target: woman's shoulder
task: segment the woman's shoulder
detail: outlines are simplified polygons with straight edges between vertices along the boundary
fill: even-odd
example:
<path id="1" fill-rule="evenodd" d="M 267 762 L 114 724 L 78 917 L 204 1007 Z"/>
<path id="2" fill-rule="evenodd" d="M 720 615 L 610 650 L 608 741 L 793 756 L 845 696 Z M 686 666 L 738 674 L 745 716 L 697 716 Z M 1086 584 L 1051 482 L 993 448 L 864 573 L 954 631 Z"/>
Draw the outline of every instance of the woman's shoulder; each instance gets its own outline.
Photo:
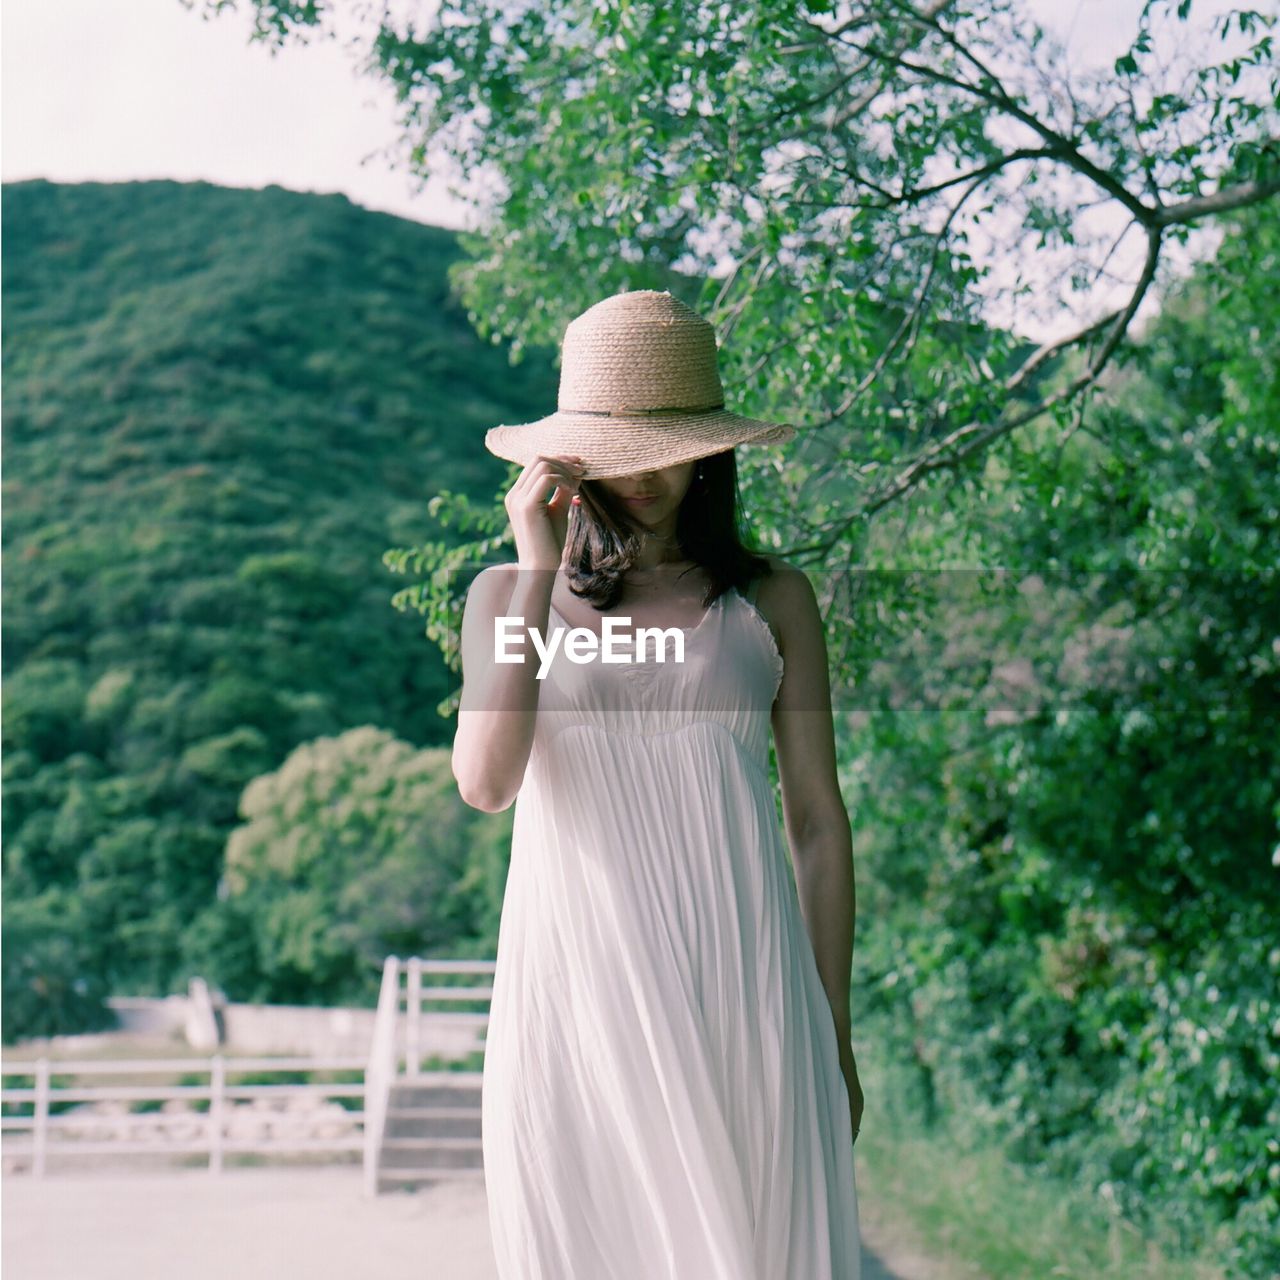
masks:
<path id="1" fill-rule="evenodd" d="M 518 563 L 490 564 L 480 570 L 471 581 L 466 590 L 466 607 L 496 614 L 504 609 L 515 588 L 515 574 L 519 569 Z"/>
<path id="2" fill-rule="evenodd" d="M 762 553 L 761 558 L 767 562 L 772 572 L 781 572 L 796 571 L 791 564 L 780 556 Z"/>
<path id="3" fill-rule="evenodd" d="M 759 594 L 764 596 L 766 592 L 773 598 L 792 598 L 797 591 L 802 593 L 805 587 L 809 586 L 809 579 L 803 570 L 779 556 L 766 554 L 761 557 L 768 563 L 770 571 L 760 578 Z"/>
<path id="4" fill-rule="evenodd" d="M 474 589 L 478 586 L 481 590 L 493 588 L 494 584 L 502 582 L 514 582 L 513 576 L 518 567 L 515 563 L 489 564 L 480 570 L 471 581 L 469 589 Z"/>
<path id="5" fill-rule="evenodd" d="M 770 571 L 759 578 L 755 594 L 755 603 L 772 628 L 780 649 L 785 652 L 788 637 L 798 620 L 802 619 L 814 609 L 815 594 L 811 583 L 805 571 L 781 557 L 767 554 L 762 557 L 769 563 Z"/>

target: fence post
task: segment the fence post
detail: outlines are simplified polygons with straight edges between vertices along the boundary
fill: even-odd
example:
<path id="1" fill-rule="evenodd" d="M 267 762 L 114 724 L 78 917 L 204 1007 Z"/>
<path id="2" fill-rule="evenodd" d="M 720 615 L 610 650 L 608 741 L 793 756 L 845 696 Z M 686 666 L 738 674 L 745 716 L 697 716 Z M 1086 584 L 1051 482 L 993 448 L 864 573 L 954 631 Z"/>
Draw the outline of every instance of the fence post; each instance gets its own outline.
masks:
<path id="1" fill-rule="evenodd" d="M 210 1173 L 221 1174 L 223 1165 L 223 1115 L 225 1080 L 225 1065 L 223 1055 L 219 1052 L 211 1058 L 210 1075 L 211 1091 L 209 1113 Z"/>
<path id="2" fill-rule="evenodd" d="M 46 1151 L 50 1098 L 50 1064 L 47 1058 L 42 1057 L 37 1060 L 35 1078 L 35 1093 L 33 1123 L 33 1162 L 32 1171 L 34 1176 L 43 1178 L 46 1168 Z"/>
<path id="3" fill-rule="evenodd" d="M 397 956 L 385 957 L 377 1009 L 363 1087 L 364 1192 L 365 1198 L 376 1198 L 378 1194 L 378 1174 L 381 1144 L 385 1128 L 390 1094 L 394 1086 L 398 1063 L 398 1031 L 400 1000 L 400 966 Z"/>
<path id="4" fill-rule="evenodd" d="M 416 955 L 409 958 L 407 1009 L 407 1074 L 412 1077 L 419 1076 L 420 1056 L 421 984 L 422 961 L 420 957 Z"/>

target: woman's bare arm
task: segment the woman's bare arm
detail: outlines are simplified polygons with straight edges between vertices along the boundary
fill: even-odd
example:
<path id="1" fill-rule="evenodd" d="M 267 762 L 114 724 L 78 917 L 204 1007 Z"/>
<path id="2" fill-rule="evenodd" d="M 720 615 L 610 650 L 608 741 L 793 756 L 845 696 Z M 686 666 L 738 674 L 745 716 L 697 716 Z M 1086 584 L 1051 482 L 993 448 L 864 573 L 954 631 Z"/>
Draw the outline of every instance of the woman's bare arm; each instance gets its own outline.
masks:
<path id="1" fill-rule="evenodd" d="M 546 635 L 554 573 L 546 570 L 522 569 L 512 564 L 492 566 L 482 571 L 471 584 L 464 607 L 461 643 L 463 684 L 450 765 L 464 803 L 486 812 L 499 812 L 511 806 L 522 784 L 532 747 L 541 682 L 536 677 L 540 661 L 528 637 L 509 646 L 508 653 L 524 653 L 524 663 L 495 663 L 495 620 L 499 615 L 523 618 L 518 634 L 533 626 Z"/>
<path id="2" fill-rule="evenodd" d="M 771 717 L 782 792 L 784 816 L 802 911 L 842 1044 L 847 1044 L 850 1030 L 849 994 L 855 928 L 856 896 L 850 824 L 838 782 L 825 630 L 813 587 L 805 574 L 774 558 L 775 573 L 762 581 L 760 597 L 776 627 L 785 670 Z"/>

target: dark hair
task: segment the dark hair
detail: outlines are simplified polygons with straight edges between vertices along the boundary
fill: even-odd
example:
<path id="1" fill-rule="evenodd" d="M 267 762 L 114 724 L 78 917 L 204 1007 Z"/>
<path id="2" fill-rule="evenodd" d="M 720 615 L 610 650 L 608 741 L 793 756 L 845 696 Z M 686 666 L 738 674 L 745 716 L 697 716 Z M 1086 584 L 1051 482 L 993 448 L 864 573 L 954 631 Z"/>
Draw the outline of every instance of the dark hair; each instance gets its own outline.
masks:
<path id="1" fill-rule="evenodd" d="M 684 555 L 708 573 L 712 582 L 702 602 L 707 608 L 729 588 L 744 589 L 756 576 L 766 576 L 773 570 L 767 559 L 744 544 L 735 451 L 731 448 L 697 459 L 694 474 L 677 514 L 676 538 Z M 644 530 L 602 484 L 585 478 L 580 485 L 581 503 L 575 507 L 567 535 L 567 570 L 570 592 L 601 610 L 611 609 L 619 602 L 625 573 L 634 567 L 642 545 Z"/>

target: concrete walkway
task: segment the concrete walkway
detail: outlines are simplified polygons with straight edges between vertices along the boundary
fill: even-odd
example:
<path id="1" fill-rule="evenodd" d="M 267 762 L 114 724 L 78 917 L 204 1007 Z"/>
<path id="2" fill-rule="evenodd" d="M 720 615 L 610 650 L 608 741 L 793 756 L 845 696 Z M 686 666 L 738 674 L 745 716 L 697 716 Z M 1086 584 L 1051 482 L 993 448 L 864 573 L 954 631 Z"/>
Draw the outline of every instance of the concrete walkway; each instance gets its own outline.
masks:
<path id="1" fill-rule="evenodd" d="M 441 1183 L 429 1189 L 363 1198 L 359 1169 L 231 1169 L 218 1176 L 199 1169 L 159 1173 L 54 1173 L 39 1181 L 24 1175 L 7 1176 L 0 1187 L 0 1246 L 5 1280 L 286 1280 L 496 1280 L 482 1180 Z M 930 1272 L 911 1266 L 890 1272 L 864 1251 L 862 1280 L 930 1280 Z"/>

